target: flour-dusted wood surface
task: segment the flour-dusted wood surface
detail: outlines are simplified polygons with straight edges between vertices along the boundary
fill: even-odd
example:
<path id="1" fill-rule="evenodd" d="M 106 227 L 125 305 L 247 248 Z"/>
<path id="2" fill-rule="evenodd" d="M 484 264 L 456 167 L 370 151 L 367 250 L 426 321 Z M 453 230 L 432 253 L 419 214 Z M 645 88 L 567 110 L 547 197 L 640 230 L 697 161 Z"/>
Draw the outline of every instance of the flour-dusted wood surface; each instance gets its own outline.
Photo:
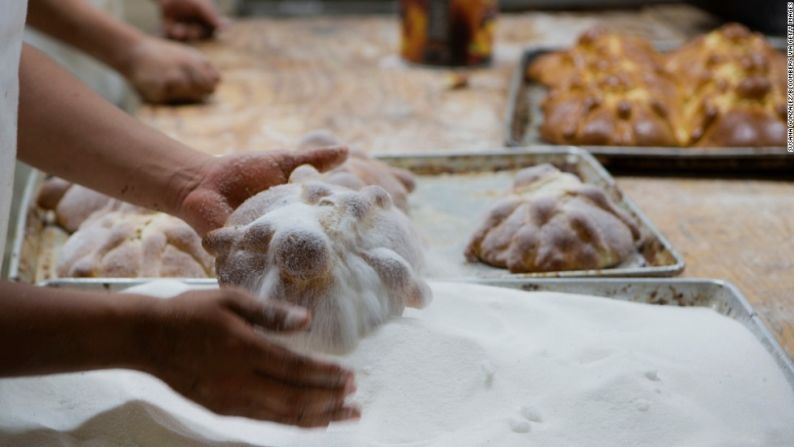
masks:
<path id="1" fill-rule="evenodd" d="M 497 147 L 503 143 L 503 121 L 510 75 L 522 49 L 529 44 L 569 45 L 581 31 L 598 24 L 637 33 L 661 42 L 678 42 L 716 25 L 710 17 L 685 6 L 664 6 L 626 12 L 503 15 L 499 18 L 496 61 L 492 67 L 467 71 L 469 86 L 453 90 L 450 70 L 407 67 L 397 58 L 398 24 L 393 17 L 362 17 L 243 20 L 234 25 L 216 41 L 199 46 L 221 70 L 224 80 L 214 98 L 204 105 L 172 107 L 141 107 L 135 112 L 140 118 L 192 146 L 214 154 L 292 147 L 307 130 L 327 128 L 349 143 L 370 151 L 389 152 Z M 686 276 L 726 279 L 739 286 L 790 354 L 794 357 L 794 183 L 735 180 L 709 180 L 666 178 L 619 178 L 619 183 L 628 196 L 632 197 L 683 254 L 687 262 Z"/>
<path id="2" fill-rule="evenodd" d="M 292 147 L 306 132 L 317 129 L 329 129 L 344 141 L 366 150 L 382 152 L 401 152 L 413 150 L 478 148 L 501 146 L 505 137 L 503 129 L 510 75 L 522 50 L 529 44 L 568 45 L 583 31 L 597 24 L 644 35 L 659 42 L 680 41 L 706 27 L 710 19 L 690 8 L 677 6 L 649 8 L 630 12 L 608 12 L 597 16 L 581 14 L 541 14 L 502 15 L 497 24 L 497 44 L 494 64 L 487 68 L 456 71 L 408 66 L 396 55 L 399 44 L 399 24 L 396 18 L 387 16 L 298 18 L 288 19 L 265 18 L 241 20 L 221 35 L 217 41 L 199 46 L 223 73 L 223 83 L 208 104 L 176 107 L 140 107 L 137 114 L 140 118 L 199 149 L 215 154 Z M 469 84 L 455 89 L 454 72 L 467 77 Z"/>

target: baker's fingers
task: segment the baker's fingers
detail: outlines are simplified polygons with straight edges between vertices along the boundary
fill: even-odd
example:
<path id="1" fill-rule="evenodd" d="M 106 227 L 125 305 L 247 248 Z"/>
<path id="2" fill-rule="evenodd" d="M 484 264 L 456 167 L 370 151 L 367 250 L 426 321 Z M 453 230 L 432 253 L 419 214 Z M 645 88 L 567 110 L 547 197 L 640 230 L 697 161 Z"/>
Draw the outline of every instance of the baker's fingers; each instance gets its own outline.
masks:
<path id="1" fill-rule="evenodd" d="M 209 37 L 212 33 L 211 29 L 204 24 L 192 22 L 193 23 L 184 23 L 185 29 L 185 39 L 189 41 L 193 41 L 203 39 Z"/>
<path id="2" fill-rule="evenodd" d="M 354 374 L 341 366 L 330 362 L 309 357 L 292 352 L 267 340 L 262 335 L 254 334 L 254 338 L 250 343 L 252 363 L 256 369 L 266 376 L 297 386 L 334 388 L 338 390 L 351 389 L 355 388 Z"/>
<path id="3" fill-rule="evenodd" d="M 167 74 L 167 78 L 162 81 L 163 85 L 163 98 L 161 102 L 168 103 L 174 103 L 193 102 L 202 99 L 206 94 L 199 89 L 199 80 L 194 78 L 189 69 L 182 68 L 181 71 Z"/>
<path id="4" fill-rule="evenodd" d="M 221 75 L 217 68 L 208 61 L 204 61 L 201 65 L 201 67 L 207 77 L 212 84 L 213 90 L 221 80 Z"/>
<path id="5" fill-rule="evenodd" d="M 314 428 L 325 427 L 334 422 L 340 422 L 350 420 L 355 420 L 359 419 L 361 414 L 359 409 L 348 407 L 343 408 L 321 414 L 317 414 L 293 416 L 288 416 L 278 415 L 274 417 L 274 422 L 293 425 L 304 428 Z"/>
<path id="6" fill-rule="evenodd" d="M 195 2 L 195 8 L 196 16 L 194 19 L 201 22 L 201 24 L 211 32 L 220 27 L 222 23 L 221 17 L 212 1 L 208 1 L 206 2 Z"/>
<path id="7" fill-rule="evenodd" d="M 186 95 L 191 99 L 199 100 L 210 94 L 214 91 L 217 82 L 214 80 L 211 72 L 205 69 L 203 61 L 199 61 L 185 68 L 185 83 Z"/>
<path id="8" fill-rule="evenodd" d="M 313 166 L 322 172 L 333 168 L 344 162 L 347 158 L 349 152 L 347 147 L 343 146 L 330 147 L 306 150 L 293 153 L 287 153 L 284 157 L 281 167 L 287 175 L 293 170 L 301 165 L 308 164 Z"/>
<path id="9" fill-rule="evenodd" d="M 181 205 L 179 212 L 179 216 L 195 229 L 202 238 L 210 231 L 214 230 L 223 226 L 233 210 L 227 201 L 219 192 L 208 189 L 197 189 L 189 194 Z"/>
<path id="10" fill-rule="evenodd" d="M 345 407 L 319 414 L 303 414 L 289 415 L 281 414 L 270 409 L 254 406 L 249 409 L 244 410 L 241 415 L 249 418 L 273 422 L 305 428 L 315 428 L 326 427 L 332 423 L 359 419 L 361 415 L 360 409 L 352 407 Z"/>
<path id="11" fill-rule="evenodd" d="M 337 411 L 345 407 L 354 408 L 345 404 L 346 398 L 355 390 L 351 389 L 332 389 L 328 388 L 299 386 L 289 384 L 266 377 L 260 377 L 255 387 L 251 387 L 249 396 L 263 406 L 281 415 L 289 417 L 318 416 Z"/>
<path id="12" fill-rule="evenodd" d="M 187 29 L 185 25 L 181 23 L 171 20 L 166 20 L 164 23 L 164 29 L 166 37 L 175 40 L 186 40 L 187 36 Z"/>
<path id="13" fill-rule="evenodd" d="M 274 302 L 260 303 L 251 296 L 241 290 L 229 290 L 227 297 L 226 304 L 230 309 L 250 323 L 271 331 L 286 332 L 304 330 L 309 326 L 311 319 L 308 311 L 304 308 L 283 303 Z"/>
<path id="14" fill-rule="evenodd" d="M 157 82 L 159 83 L 140 83 L 135 85 L 135 88 L 138 93 L 145 102 L 158 104 L 167 102 L 168 96 L 167 85 Z"/>

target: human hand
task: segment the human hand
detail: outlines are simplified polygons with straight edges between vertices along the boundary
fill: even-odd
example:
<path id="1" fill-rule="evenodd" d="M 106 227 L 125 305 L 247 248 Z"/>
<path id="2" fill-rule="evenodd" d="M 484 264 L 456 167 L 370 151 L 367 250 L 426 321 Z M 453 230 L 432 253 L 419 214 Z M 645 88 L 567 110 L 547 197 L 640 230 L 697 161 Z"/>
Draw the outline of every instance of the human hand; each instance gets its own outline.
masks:
<path id="1" fill-rule="evenodd" d="M 165 36 L 170 39 L 185 41 L 210 38 L 222 24 L 222 20 L 212 0 L 159 0 L 162 15 Z"/>
<path id="2" fill-rule="evenodd" d="M 300 165 L 309 164 L 321 171 L 326 171 L 344 162 L 348 152 L 345 146 L 294 152 L 276 151 L 233 155 L 212 159 L 200 168 L 199 181 L 184 192 L 177 211 L 177 215 L 191 225 L 202 237 L 210 231 L 223 226 L 229 215 L 248 198 L 268 188 L 287 182 L 292 171 Z"/>
<path id="3" fill-rule="evenodd" d="M 200 52 L 188 46 L 156 38 L 146 38 L 131 49 L 130 61 L 124 74 L 145 102 L 157 103 L 193 102 L 198 101 L 213 93 L 220 79 L 220 74 Z"/>
<path id="4" fill-rule="evenodd" d="M 145 341 L 141 347 L 145 354 L 144 370 L 158 377 L 182 395 L 221 415 L 238 416 L 306 427 L 321 427 L 333 422 L 359 418 L 359 409 L 345 404 L 345 398 L 355 390 L 353 373 L 340 366 L 293 353 L 263 337 L 256 329 L 283 333 L 304 330 L 309 327 L 310 317 L 305 309 L 275 302 L 261 303 L 237 288 L 187 292 L 168 300 L 158 301 L 152 304 L 141 328 Z"/>

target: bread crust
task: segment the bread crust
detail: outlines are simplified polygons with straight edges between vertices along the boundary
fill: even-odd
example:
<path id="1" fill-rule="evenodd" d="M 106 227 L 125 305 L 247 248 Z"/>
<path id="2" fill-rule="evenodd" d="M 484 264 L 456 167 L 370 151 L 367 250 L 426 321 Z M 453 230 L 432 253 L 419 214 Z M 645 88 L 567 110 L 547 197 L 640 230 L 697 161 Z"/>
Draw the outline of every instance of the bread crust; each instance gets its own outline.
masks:
<path id="1" fill-rule="evenodd" d="M 763 37 L 738 24 L 728 24 L 710 33 L 697 38 L 677 50 L 665 55 L 658 52 L 644 39 L 597 29 L 585 32 L 571 49 L 542 55 L 528 68 L 527 77 L 549 87 L 549 93 L 541 105 L 544 117 L 540 130 L 541 137 L 546 141 L 559 144 L 704 147 L 725 146 L 783 146 L 785 136 L 785 59 L 782 53 L 773 49 Z"/>

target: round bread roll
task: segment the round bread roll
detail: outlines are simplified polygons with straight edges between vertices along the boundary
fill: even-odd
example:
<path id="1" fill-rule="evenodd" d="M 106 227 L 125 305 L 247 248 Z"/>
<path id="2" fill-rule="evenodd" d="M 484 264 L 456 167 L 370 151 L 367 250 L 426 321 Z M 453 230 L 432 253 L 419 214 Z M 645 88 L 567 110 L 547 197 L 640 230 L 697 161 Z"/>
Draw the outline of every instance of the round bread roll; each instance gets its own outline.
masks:
<path id="1" fill-rule="evenodd" d="M 202 247 L 200 237 L 190 226 L 181 220 L 166 214 L 146 211 L 115 210 L 96 214 L 83 223 L 60 250 L 56 268 L 58 275 L 62 277 L 179 277 L 200 278 L 214 276 L 213 260 Z"/>
<path id="2" fill-rule="evenodd" d="M 614 205 L 600 188 L 584 184 L 575 175 L 562 172 L 550 165 L 544 164 L 522 170 L 517 174 L 512 193 L 498 202 L 490 211 L 483 223 L 473 236 L 465 252 L 468 261 L 479 261 L 517 273 L 546 272 L 572 270 L 602 269 L 618 265 L 637 251 L 636 242 L 640 236 L 639 230 L 628 215 Z"/>
<path id="3" fill-rule="evenodd" d="M 294 336 L 285 341 L 297 348 L 335 352 L 351 350 L 360 338 L 393 316 L 400 315 L 405 306 L 422 307 L 430 301 L 430 290 L 421 276 L 424 260 L 416 231 L 407 216 L 394 206 L 390 195 L 380 186 L 367 186 L 357 191 L 338 185 L 310 180 L 305 183 L 291 183 L 271 188 L 249 199 L 234 212 L 223 228 L 213 231 L 205 238 L 204 245 L 215 257 L 219 282 L 223 285 L 234 285 L 248 289 L 262 299 L 289 302 L 309 309 L 313 316 L 311 327 L 307 333 Z"/>

